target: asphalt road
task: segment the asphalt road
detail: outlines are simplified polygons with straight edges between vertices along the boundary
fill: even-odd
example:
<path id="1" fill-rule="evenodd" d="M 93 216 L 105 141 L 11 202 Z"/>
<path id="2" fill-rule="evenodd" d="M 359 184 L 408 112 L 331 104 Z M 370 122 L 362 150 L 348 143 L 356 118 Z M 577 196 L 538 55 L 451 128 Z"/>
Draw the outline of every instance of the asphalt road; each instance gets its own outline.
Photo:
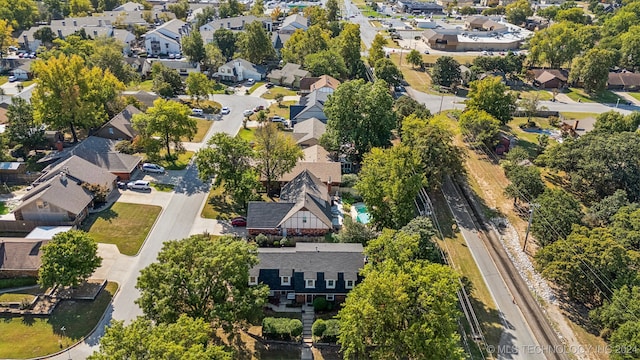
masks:
<path id="1" fill-rule="evenodd" d="M 154 262 L 165 241 L 175 240 L 188 237 L 203 204 L 207 196 L 209 187 L 198 179 L 195 164 L 188 167 L 184 176 L 177 185 L 168 204 L 161 213 L 155 225 L 149 234 L 139 254 L 135 257 L 131 257 L 127 263 L 119 263 L 111 269 L 107 277 L 111 280 L 119 281 L 120 288 L 95 332 L 79 345 L 70 350 L 51 358 L 57 360 L 84 359 L 98 349 L 99 340 L 104 334 L 104 328 L 112 319 L 123 320 L 127 323 L 142 315 L 142 310 L 133 302 L 141 295 L 135 287 L 139 271 Z M 225 132 L 232 135 L 237 134 L 242 125 L 242 111 L 260 105 L 266 105 L 268 101 L 256 97 L 241 95 L 213 95 L 211 99 L 231 108 L 231 113 L 222 117 L 221 121 L 215 121 L 202 144 L 216 132 Z"/>

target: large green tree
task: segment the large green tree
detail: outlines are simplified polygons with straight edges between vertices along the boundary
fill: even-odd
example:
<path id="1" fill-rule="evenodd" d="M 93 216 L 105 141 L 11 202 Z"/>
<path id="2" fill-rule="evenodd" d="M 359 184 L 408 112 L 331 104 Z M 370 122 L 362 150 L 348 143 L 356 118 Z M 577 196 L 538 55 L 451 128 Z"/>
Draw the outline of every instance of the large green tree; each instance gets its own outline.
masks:
<path id="1" fill-rule="evenodd" d="M 238 16 L 242 14 L 243 9 L 243 5 L 237 0 L 225 0 L 220 3 L 218 11 L 220 18 L 228 18 Z"/>
<path id="2" fill-rule="evenodd" d="M 338 79 L 346 79 L 347 69 L 344 60 L 336 50 L 332 49 L 328 49 L 320 52 L 310 54 L 305 57 L 304 62 L 306 69 L 311 72 L 313 76 L 329 75 Z"/>
<path id="3" fill-rule="evenodd" d="M 612 217 L 618 213 L 623 207 L 630 205 L 627 196 L 626 191 L 621 189 L 617 190 L 611 195 L 604 198 L 600 201 L 592 205 L 588 210 L 584 220 L 588 224 L 593 227 L 603 227 L 609 224 L 613 220 Z"/>
<path id="4" fill-rule="evenodd" d="M 620 58 L 623 65 L 635 71 L 640 70 L 640 25 L 636 25 L 631 27 L 628 31 L 620 36 L 620 39 L 622 44 L 620 50 Z"/>
<path id="5" fill-rule="evenodd" d="M 369 52 L 368 61 L 370 66 L 375 66 L 376 62 L 381 59 L 385 57 L 384 45 L 385 47 L 388 42 L 386 38 L 380 33 L 377 33 L 373 40 L 368 52 Z"/>
<path id="6" fill-rule="evenodd" d="M 525 22 L 527 18 L 533 15 L 533 10 L 531 5 L 528 0 L 519 0 L 506 5 L 506 19 L 511 23 L 516 25 L 520 25 Z"/>
<path id="7" fill-rule="evenodd" d="M 407 146 L 400 145 L 387 149 L 373 148 L 370 153 L 365 155 L 359 175 L 359 179 L 355 187 L 360 193 L 371 215 L 372 223 L 379 229 L 385 228 L 398 229 L 407 224 L 415 216 L 414 201 L 420 189 L 426 184 L 425 177 L 421 170 L 421 163 L 419 155 Z"/>
<path id="8" fill-rule="evenodd" d="M 254 159 L 258 170 L 266 182 L 267 193 L 271 196 L 271 187 L 273 182 L 278 180 L 283 175 L 291 170 L 299 160 L 303 159 L 304 155 L 302 151 L 291 137 L 279 131 L 275 123 L 270 122 L 263 125 L 256 130 L 255 135 Z"/>
<path id="9" fill-rule="evenodd" d="M 258 175 L 253 165 L 252 158 L 253 152 L 249 143 L 241 138 L 237 137 L 232 137 L 225 133 L 216 133 L 209 141 L 208 146 L 200 150 L 196 158 L 196 162 L 200 177 L 203 181 L 211 178 L 215 179 L 214 186 L 219 186 L 223 185 L 226 193 L 230 193 L 238 204 L 245 206 L 247 202 L 252 196 L 257 186 Z M 254 182 L 250 182 L 251 178 Z"/>
<path id="10" fill-rule="evenodd" d="M 182 20 L 186 20 L 187 17 L 189 12 L 189 5 L 188 0 L 178 0 L 177 2 L 167 5 L 167 9 L 174 14 L 177 18 Z"/>
<path id="11" fill-rule="evenodd" d="M 330 22 L 338 21 L 339 19 L 339 10 L 338 1 L 336 0 L 327 0 L 325 4 L 325 6 L 327 10 L 327 20 Z"/>
<path id="12" fill-rule="evenodd" d="M 255 64 L 261 64 L 266 61 L 274 59 L 276 57 L 276 53 L 269 35 L 263 25 L 261 21 L 255 21 L 245 26 L 245 30 L 239 35 L 238 42 L 238 50 L 241 57 Z"/>
<path id="13" fill-rule="evenodd" d="M 192 139 L 197 131 L 197 121 L 189 116 L 191 112 L 189 107 L 180 103 L 159 98 L 155 100 L 152 107 L 147 109 L 146 113 L 134 115 L 133 122 L 135 127 L 140 129 L 142 133 L 150 136 L 159 135 L 161 144 L 165 147 L 167 154 L 167 158 L 171 158 L 171 144 L 176 151 L 182 150 L 182 138 Z"/>
<path id="14" fill-rule="evenodd" d="M 347 67 L 348 75 L 352 78 L 362 75 L 364 67 L 360 54 L 361 48 L 361 40 L 359 24 L 349 23 L 345 23 L 339 36 L 334 39 L 335 46 L 338 52 L 342 57 Z"/>
<path id="15" fill-rule="evenodd" d="M 63 286 L 77 286 L 87 279 L 102 264 L 102 258 L 97 255 L 97 243 L 92 239 L 88 233 L 78 230 L 70 230 L 70 231 L 59 233 L 54 236 L 51 241 L 44 245 L 41 250 L 42 254 L 41 258 L 42 264 L 39 270 L 39 284 L 44 287 L 51 287 L 56 285 Z"/>
<path id="16" fill-rule="evenodd" d="M 136 302 L 142 309 L 146 317 L 158 323 L 172 323 L 177 321 L 182 314 L 195 318 L 201 318 L 214 328 L 221 327 L 228 333 L 259 317 L 268 294 L 268 289 L 265 285 L 249 286 L 249 270 L 258 263 L 256 246 L 239 239 L 228 236 L 212 239 L 206 235 L 195 235 L 182 240 L 165 242 L 156 262 L 141 270 L 136 287 L 142 294 Z"/>
<path id="17" fill-rule="evenodd" d="M 535 200 L 538 206 L 533 215 L 533 219 L 531 227 L 531 231 L 540 244 L 544 246 L 552 243 L 560 239 L 564 239 L 571 231 L 573 224 L 580 224 L 583 215 L 578 201 L 570 194 L 562 189 L 552 189 L 548 188 Z"/>
<path id="18" fill-rule="evenodd" d="M 196 99 L 199 103 L 199 101 L 207 99 L 209 95 L 213 90 L 212 82 L 208 79 L 206 75 L 198 72 L 193 72 L 188 75 L 186 81 L 186 92 L 192 99 Z"/>
<path id="19" fill-rule="evenodd" d="M 214 35 L 214 40 L 220 50 L 227 60 L 232 58 L 237 50 L 237 37 L 232 31 L 227 29 L 222 28 L 215 30 Z"/>
<path id="20" fill-rule="evenodd" d="M 16 29 L 20 30 L 30 28 L 39 18 L 39 13 L 37 3 L 33 0 L 0 0 L 0 19 L 4 19 Z"/>
<path id="21" fill-rule="evenodd" d="M 635 203 L 627 206 L 623 206 L 609 219 L 612 221 L 611 228 L 612 231 L 619 243 L 629 249 L 640 251 L 640 207 Z"/>
<path id="22" fill-rule="evenodd" d="M 367 83 L 363 80 L 353 80 L 341 84 L 325 104 L 324 111 L 328 118 L 327 128 L 328 136 L 335 136 L 340 144 L 352 144 L 355 151 L 355 158 L 359 159 L 373 147 L 379 147 L 388 146 L 391 138 L 391 132 L 396 124 L 396 118 L 393 109 L 393 100 L 388 90 L 388 83 L 378 79 L 374 84 Z"/>
<path id="23" fill-rule="evenodd" d="M 476 145 L 482 146 L 483 145 L 491 149 L 496 143 L 497 136 L 500 130 L 500 122 L 495 117 L 483 110 L 469 109 L 461 114 L 459 121 L 459 126 L 462 132 L 463 136 L 471 141 Z"/>
<path id="24" fill-rule="evenodd" d="M 424 62 L 422 56 L 418 50 L 413 49 L 407 54 L 406 59 L 406 61 L 414 67 L 420 67 L 424 65 Z"/>
<path id="25" fill-rule="evenodd" d="M 152 90 L 162 97 L 171 98 L 176 96 L 184 91 L 184 85 L 179 73 L 175 70 L 167 67 L 159 62 L 154 62 L 152 66 L 152 77 L 153 81 L 152 86 Z"/>
<path id="26" fill-rule="evenodd" d="M 596 117 L 596 122 L 594 126 L 594 130 L 612 133 L 623 132 L 632 132 L 637 130 L 640 125 L 640 112 L 637 111 L 625 116 L 619 112 L 611 110 L 600 114 Z"/>
<path id="27" fill-rule="evenodd" d="M 589 315 L 592 320 L 601 328 L 601 333 L 605 335 L 617 330 L 620 326 L 628 322 L 637 322 L 640 317 L 640 286 L 623 286 L 614 291 L 610 299 L 605 300 L 602 306 L 591 311 Z"/>
<path id="28" fill-rule="evenodd" d="M 304 65 L 305 58 L 309 55 L 318 53 L 329 49 L 330 33 L 318 25 L 314 25 L 305 30 L 299 29 L 294 32 L 281 49 L 281 53 L 283 61 Z"/>
<path id="29" fill-rule="evenodd" d="M 339 343 L 345 359 L 463 359 L 464 355 L 457 330 L 457 321 L 459 314 L 457 306 L 458 277 L 450 267 L 422 262 L 413 262 L 402 267 L 393 262 L 389 262 L 367 272 L 364 280 L 351 291 L 338 315 L 340 326 Z"/>
<path id="30" fill-rule="evenodd" d="M 460 68 L 460 64 L 451 56 L 442 56 L 437 59 L 435 64 L 432 70 L 432 78 L 434 83 L 441 86 L 451 87 L 455 84 L 460 84 L 462 79 Z"/>
<path id="31" fill-rule="evenodd" d="M 393 86 L 397 86 L 402 84 L 403 79 L 403 75 L 399 68 L 390 59 L 386 58 L 381 58 L 376 62 L 374 70 L 374 74 L 377 79 L 384 80 L 388 85 Z"/>
<path id="32" fill-rule="evenodd" d="M 206 56 L 205 48 L 201 33 L 197 30 L 193 30 L 187 35 L 182 37 L 181 42 L 181 48 L 184 55 L 186 56 L 187 60 L 193 63 L 199 63 L 203 62 Z"/>
<path id="33" fill-rule="evenodd" d="M 20 97 L 13 96 L 11 105 L 8 106 L 7 112 L 8 124 L 7 129 L 7 134 L 9 141 L 22 145 L 22 150 L 25 156 L 29 156 L 29 152 L 44 144 L 45 140 L 44 133 L 44 127 L 35 123 L 33 112 L 33 107 L 28 101 Z"/>
<path id="34" fill-rule="evenodd" d="M 599 305 L 604 299 L 609 298 L 614 290 L 626 284 L 637 275 L 637 271 L 633 268 L 633 262 L 626 249 L 615 241 L 610 231 L 605 228 L 598 228 L 590 230 L 586 227 L 576 226 L 573 231 L 566 239 L 557 241 L 539 250 L 536 255 L 537 266 L 542 275 L 562 287 L 570 299 L 592 305 Z"/>
<path id="35" fill-rule="evenodd" d="M 123 60 L 123 43 L 112 37 L 101 36 L 89 42 L 91 42 L 93 46 L 93 51 L 88 59 L 89 63 L 104 70 L 108 70 L 117 78 L 122 82 L 126 84 L 139 78 L 134 69 Z"/>
<path id="36" fill-rule="evenodd" d="M 529 60 L 536 65 L 541 65 L 546 63 L 552 68 L 558 68 L 565 64 L 569 63 L 581 50 L 579 40 L 575 33 L 575 25 L 567 22 L 553 24 L 547 28 L 537 32 L 534 35 L 529 41 Z"/>
<path id="37" fill-rule="evenodd" d="M 124 84 L 117 79 L 109 70 L 104 71 L 98 67 L 88 68 L 83 59 L 75 55 L 68 57 L 63 54 L 56 58 L 51 58 L 46 61 L 37 61 L 33 65 L 37 86 L 34 90 L 31 102 L 34 108 L 34 117 L 38 123 L 48 124 L 53 129 L 61 129 L 70 128 L 74 141 L 78 141 L 76 128 L 89 129 L 100 125 L 107 120 L 109 106 L 115 102 L 124 88 Z"/>
<path id="38" fill-rule="evenodd" d="M 587 92 L 591 94 L 600 92 L 604 90 L 606 86 L 610 69 L 614 63 L 615 55 L 612 51 L 601 49 L 591 49 L 582 56 L 576 57 L 572 62 L 571 70 L 569 76 L 569 81 L 576 83 L 580 83 Z"/>
<path id="39" fill-rule="evenodd" d="M 162 323 L 156 324 L 151 320 L 139 317 L 125 327 L 124 321 L 117 321 L 113 320 L 100 341 L 100 349 L 88 358 L 91 360 L 132 359 L 156 359 L 160 360 L 189 359 L 232 360 L 232 353 L 223 347 L 212 343 L 214 332 L 210 325 L 201 318 L 193 319 L 182 314 L 175 323 L 166 324 Z"/>
<path id="40" fill-rule="evenodd" d="M 468 95 L 468 99 L 466 103 L 468 110 L 483 110 L 490 114 L 500 121 L 502 124 L 506 124 L 511 119 L 516 107 L 516 97 L 502 81 L 500 77 L 489 76 L 481 80 L 473 81 L 470 85 L 470 90 Z"/>
<path id="41" fill-rule="evenodd" d="M 519 199 L 522 202 L 532 201 L 540 195 L 544 191 L 545 187 L 541 177 L 539 169 L 535 166 L 514 165 L 505 171 L 510 183 L 505 189 L 505 195 L 514 199 L 514 207 Z"/>
<path id="42" fill-rule="evenodd" d="M 253 4 L 250 11 L 251 15 L 253 15 L 257 17 L 262 17 L 264 14 L 265 10 L 264 1 L 262 0 L 255 0 Z"/>

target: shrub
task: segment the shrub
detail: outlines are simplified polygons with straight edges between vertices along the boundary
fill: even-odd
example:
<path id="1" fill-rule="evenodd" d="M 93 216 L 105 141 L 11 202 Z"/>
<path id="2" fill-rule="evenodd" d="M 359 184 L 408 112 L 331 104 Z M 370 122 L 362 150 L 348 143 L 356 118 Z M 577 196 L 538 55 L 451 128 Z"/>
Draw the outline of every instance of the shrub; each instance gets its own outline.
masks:
<path id="1" fill-rule="evenodd" d="M 262 326 L 262 335 L 266 338 L 276 340 L 294 340 L 302 334 L 303 329 L 302 322 L 297 319 L 267 317 L 263 319 Z"/>
<path id="2" fill-rule="evenodd" d="M 279 247 L 280 245 L 280 241 L 277 240 L 273 242 L 273 246 L 275 247 Z"/>
<path id="3" fill-rule="evenodd" d="M 559 127 L 560 123 L 560 119 L 558 117 L 554 116 L 551 116 L 547 119 L 549 120 L 549 124 L 554 127 Z"/>
<path id="4" fill-rule="evenodd" d="M 312 329 L 312 334 L 317 338 L 319 342 L 336 342 L 339 334 L 339 321 L 336 319 L 325 320 L 319 319 L 314 322 Z"/>
<path id="5" fill-rule="evenodd" d="M 256 236 L 255 240 L 258 246 L 261 247 L 266 247 L 268 244 L 269 239 L 268 238 L 265 234 L 260 234 Z"/>
<path id="6" fill-rule="evenodd" d="M 280 246 L 284 247 L 289 245 L 289 242 L 287 238 L 282 238 L 280 241 Z"/>
<path id="7" fill-rule="evenodd" d="M 329 302 L 323 297 L 316 297 L 313 301 L 313 306 L 315 311 L 324 311 L 328 309 L 329 307 Z"/>
<path id="8" fill-rule="evenodd" d="M 135 153 L 133 145 L 131 141 L 125 140 L 123 140 L 118 142 L 115 146 L 115 150 L 121 153 L 128 154 L 133 154 Z"/>
<path id="9" fill-rule="evenodd" d="M 12 278 L 0 279 L 0 289 L 5 289 L 17 287 L 36 285 L 37 283 L 37 278 L 33 277 L 21 277 L 17 278 Z"/>
<path id="10" fill-rule="evenodd" d="M 320 337 L 323 335 L 326 329 L 327 328 L 326 323 L 323 319 L 318 319 L 313 323 L 312 328 L 312 332 L 313 336 Z"/>
<path id="11" fill-rule="evenodd" d="M 342 176 L 342 179 L 341 186 L 346 187 L 353 187 L 358 180 L 358 175 L 356 174 L 346 174 Z"/>

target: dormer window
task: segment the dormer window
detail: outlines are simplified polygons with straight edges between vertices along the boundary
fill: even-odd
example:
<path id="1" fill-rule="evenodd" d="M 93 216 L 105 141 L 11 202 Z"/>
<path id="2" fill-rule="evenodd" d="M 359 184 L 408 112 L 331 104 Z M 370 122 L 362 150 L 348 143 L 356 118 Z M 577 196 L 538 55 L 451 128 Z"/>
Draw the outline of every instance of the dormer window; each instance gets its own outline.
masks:
<path id="1" fill-rule="evenodd" d="M 284 286 L 289 286 L 291 285 L 290 278 L 289 276 L 281 276 L 281 285 Z"/>
<path id="2" fill-rule="evenodd" d="M 311 279 L 305 279 L 305 288 L 309 288 L 310 289 L 315 288 L 315 281 L 317 280 Z"/>
<path id="3" fill-rule="evenodd" d="M 352 289 L 354 286 L 354 280 L 346 280 L 345 283 L 345 288 L 348 289 Z"/>
<path id="4" fill-rule="evenodd" d="M 250 276 L 249 279 L 249 285 L 257 285 L 257 276 Z"/>
<path id="5" fill-rule="evenodd" d="M 336 281 L 333 279 L 330 279 L 326 280 L 326 288 L 329 289 L 335 289 L 336 285 Z"/>

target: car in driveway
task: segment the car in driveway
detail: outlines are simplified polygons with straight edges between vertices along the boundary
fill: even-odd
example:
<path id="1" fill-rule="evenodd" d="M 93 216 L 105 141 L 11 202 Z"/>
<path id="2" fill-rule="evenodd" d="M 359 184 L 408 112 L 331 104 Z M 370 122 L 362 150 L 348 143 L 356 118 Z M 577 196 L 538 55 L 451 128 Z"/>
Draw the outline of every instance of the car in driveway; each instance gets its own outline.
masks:
<path id="1" fill-rule="evenodd" d="M 237 217 L 231 220 L 231 225 L 235 227 L 245 227 L 247 224 L 246 218 L 244 217 Z"/>
<path id="2" fill-rule="evenodd" d="M 15 76 L 9 76 L 8 79 L 9 82 L 13 82 L 17 81 L 17 77 Z"/>
<path id="3" fill-rule="evenodd" d="M 136 181 L 129 182 L 127 185 L 128 188 L 134 190 L 145 190 L 143 191 L 151 190 L 149 181 L 141 180 L 134 180 Z"/>
<path id="4" fill-rule="evenodd" d="M 144 172 L 157 173 L 164 173 L 165 171 L 164 167 L 161 166 L 156 164 L 150 163 L 145 163 L 142 165 L 142 169 Z"/>
<path id="5" fill-rule="evenodd" d="M 274 87 L 275 85 L 272 83 L 270 82 L 268 83 L 264 86 L 268 89 L 270 89 Z"/>
<path id="6" fill-rule="evenodd" d="M 229 114 L 231 110 L 230 109 L 229 107 L 222 107 L 221 111 L 220 112 L 221 115 L 225 115 Z"/>
<path id="7" fill-rule="evenodd" d="M 282 117 L 278 116 L 273 116 L 270 120 L 272 121 L 270 122 L 278 123 L 282 123 L 286 120 Z"/>
<path id="8" fill-rule="evenodd" d="M 247 111 L 246 109 L 243 113 L 244 116 L 247 117 L 253 115 L 254 111 L 253 113 L 253 110 L 249 109 Z"/>
<path id="9" fill-rule="evenodd" d="M 255 80 L 253 79 L 248 79 L 246 82 L 247 85 L 251 85 L 255 84 Z"/>

